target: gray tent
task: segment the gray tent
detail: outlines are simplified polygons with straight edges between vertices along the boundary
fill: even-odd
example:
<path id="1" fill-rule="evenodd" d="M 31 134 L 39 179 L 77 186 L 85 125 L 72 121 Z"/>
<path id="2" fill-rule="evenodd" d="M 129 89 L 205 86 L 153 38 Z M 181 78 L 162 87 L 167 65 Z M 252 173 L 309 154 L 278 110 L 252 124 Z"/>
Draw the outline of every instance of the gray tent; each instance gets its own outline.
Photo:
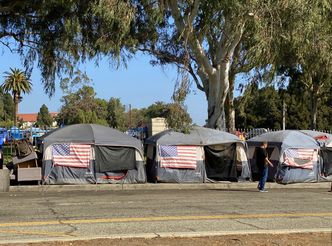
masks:
<path id="1" fill-rule="evenodd" d="M 191 182 L 201 182 L 225 180 L 235 181 L 239 179 L 250 179 L 250 172 L 245 149 L 245 143 L 236 136 L 225 132 L 201 127 L 193 127 L 188 135 L 186 134 L 169 130 L 164 131 L 151 137 L 146 140 L 147 162 L 147 174 L 149 182 L 174 182 L 178 183 Z"/>
<path id="2" fill-rule="evenodd" d="M 293 130 L 287 130 L 283 131 L 277 131 L 265 133 L 256 137 L 252 138 L 247 141 L 248 147 L 248 153 L 250 161 L 253 178 L 256 179 L 258 175 L 258 170 L 256 162 L 256 150 L 262 142 L 268 142 L 268 152 L 274 166 L 274 168 L 269 168 L 269 181 L 275 180 L 280 183 L 287 184 L 287 183 L 308 182 L 317 182 L 319 179 L 320 169 L 318 157 L 319 145 L 317 141 L 311 137 L 299 131 Z"/>
<path id="3" fill-rule="evenodd" d="M 320 181 L 331 181 L 332 179 L 332 135 L 330 134 L 318 131 L 306 130 L 302 130 L 300 131 L 313 138 L 319 143 L 320 147 L 321 167 L 321 172 Z"/>
<path id="4" fill-rule="evenodd" d="M 112 128 L 94 124 L 79 124 L 63 127 L 47 135 L 42 139 L 43 151 L 43 172 L 45 183 L 54 184 L 96 183 L 139 183 L 146 182 L 145 166 L 143 162 L 143 149 L 140 141 Z"/>

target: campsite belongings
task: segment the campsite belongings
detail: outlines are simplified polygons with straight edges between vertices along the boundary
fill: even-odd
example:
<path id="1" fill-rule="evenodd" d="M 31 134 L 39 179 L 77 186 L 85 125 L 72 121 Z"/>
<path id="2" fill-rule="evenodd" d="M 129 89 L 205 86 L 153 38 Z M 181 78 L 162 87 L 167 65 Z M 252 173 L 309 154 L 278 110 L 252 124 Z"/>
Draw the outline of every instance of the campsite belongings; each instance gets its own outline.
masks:
<path id="1" fill-rule="evenodd" d="M 167 130 L 152 136 L 146 140 L 147 162 L 147 174 L 149 182 L 167 182 L 171 183 L 198 182 L 210 182 L 227 180 L 232 181 L 245 180 L 250 179 L 250 172 L 247 159 L 245 142 L 241 141 L 237 136 L 221 131 L 196 126 L 191 129 L 189 134 Z"/>
<path id="2" fill-rule="evenodd" d="M 284 184 L 292 183 L 315 182 L 321 181 L 321 163 L 318 157 L 320 146 L 318 142 L 312 137 L 299 131 L 293 130 L 286 130 L 282 131 L 278 131 L 265 133 L 256 137 L 252 138 L 247 141 L 248 145 L 248 155 L 250 160 L 253 179 L 257 178 L 258 171 L 256 161 L 256 151 L 262 142 L 268 142 L 268 150 L 269 158 L 272 162 L 275 168 L 269 168 L 269 173 L 268 180 Z"/>
<path id="3" fill-rule="evenodd" d="M 142 183 L 146 182 L 145 166 L 143 162 L 143 149 L 140 141 L 117 130 L 104 126 L 93 124 L 77 124 L 58 129 L 48 134 L 42 138 L 43 160 L 43 170 L 44 182 L 47 184 L 68 184 L 91 183 Z"/>
<path id="4" fill-rule="evenodd" d="M 14 142 L 16 155 L 13 159 L 11 164 L 7 165 L 9 169 L 13 170 L 13 177 L 17 182 L 28 181 L 36 181 L 40 182 L 42 179 L 42 169 L 38 165 L 37 159 L 37 155 L 32 145 L 28 139 L 22 139 L 20 140 L 15 140 Z"/>

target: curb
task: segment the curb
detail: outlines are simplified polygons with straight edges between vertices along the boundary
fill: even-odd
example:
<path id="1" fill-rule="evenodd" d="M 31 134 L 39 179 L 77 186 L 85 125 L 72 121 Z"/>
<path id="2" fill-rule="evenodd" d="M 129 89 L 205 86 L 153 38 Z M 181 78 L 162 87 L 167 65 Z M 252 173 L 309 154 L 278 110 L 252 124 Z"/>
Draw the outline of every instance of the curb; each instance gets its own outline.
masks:
<path id="1" fill-rule="evenodd" d="M 106 239 L 112 240 L 117 239 L 130 239 L 134 238 L 139 239 L 170 238 L 183 238 L 206 237 L 228 236 L 245 235 L 279 235 L 312 233 L 332 233 L 332 229 L 324 228 L 318 228 L 316 229 L 305 229 L 283 230 L 261 230 L 239 231 L 214 231 L 192 232 L 170 232 L 152 233 L 130 234 L 125 234 L 106 236 L 102 236 L 92 237 L 90 236 L 73 238 L 73 237 L 54 238 L 48 239 L 28 239 L 5 241 L 0 241 L 0 245 L 5 244 L 23 244 L 30 243 L 57 242 L 71 242 L 76 241 Z"/>
<path id="2" fill-rule="evenodd" d="M 74 191 L 109 191 L 132 190 L 188 190 L 192 189 L 205 190 L 213 189 L 228 190 L 238 190 L 257 189 L 257 182 L 247 182 L 239 183 L 223 182 L 218 183 L 210 183 L 188 184 L 168 184 L 164 183 L 154 184 L 150 183 L 140 184 L 95 184 L 73 185 L 47 185 L 25 186 L 11 186 L 8 192 L 51 192 Z M 294 184 L 282 185 L 275 183 L 266 183 L 266 188 L 269 189 L 326 189 L 326 190 L 330 189 L 330 182 L 326 182 L 322 183 L 300 183 Z"/>

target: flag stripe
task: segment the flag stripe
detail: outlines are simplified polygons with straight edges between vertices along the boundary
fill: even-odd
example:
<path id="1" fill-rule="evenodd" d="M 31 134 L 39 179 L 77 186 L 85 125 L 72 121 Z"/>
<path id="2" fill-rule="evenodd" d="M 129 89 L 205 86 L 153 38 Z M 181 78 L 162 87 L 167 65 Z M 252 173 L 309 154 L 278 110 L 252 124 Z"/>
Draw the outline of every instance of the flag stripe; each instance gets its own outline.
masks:
<path id="1" fill-rule="evenodd" d="M 159 148 L 160 162 L 160 166 L 164 168 L 168 168 L 189 169 L 196 169 L 197 165 L 197 146 L 160 146 Z"/>
<path id="2" fill-rule="evenodd" d="M 285 164 L 289 166 L 297 167 L 307 169 L 312 169 L 314 165 L 314 162 L 317 162 L 317 151 L 314 149 L 287 149 L 285 152 Z"/>
<path id="3" fill-rule="evenodd" d="M 168 162 L 166 163 L 182 163 L 189 164 L 193 164 L 193 163 L 192 159 L 191 161 L 185 160 L 175 160 L 167 159 L 169 160 L 163 160 Z"/>
<path id="4" fill-rule="evenodd" d="M 81 168 L 85 168 L 89 167 L 91 154 L 91 147 L 90 145 L 78 144 L 72 144 L 65 143 L 61 144 L 56 144 L 52 145 L 53 164 L 56 166 L 63 166 Z"/>

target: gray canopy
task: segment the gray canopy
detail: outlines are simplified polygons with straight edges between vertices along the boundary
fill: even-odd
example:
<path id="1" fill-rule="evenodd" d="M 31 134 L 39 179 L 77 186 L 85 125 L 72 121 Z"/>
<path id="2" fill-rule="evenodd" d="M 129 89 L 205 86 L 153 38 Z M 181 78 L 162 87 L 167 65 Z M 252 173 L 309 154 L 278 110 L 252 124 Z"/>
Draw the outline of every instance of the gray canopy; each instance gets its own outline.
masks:
<path id="1" fill-rule="evenodd" d="M 234 135 L 229 133 L 207 128 L 195 126 L 191 129 L 189 134 L 186 134 L 169 130 L 164 131 L 152 136 L 146 140 L 146 144 L 156 145 L 157 143 L 160 145 L 191 145 L 204 146 L 221 144 L 230 143 L 243 143 L 238 137 Z"/>
<path id="2" fill-rule="evenodd" d="M 270 144 L 280 146 L 281 150 L 284 150 L 288 148 L 310 148 L 315 149 L 319 148 L 317 141 L 311 137 L 299 131 L 295 130 L 283 130 L 285 131 L 280 131 L 268 132 L 250 139 L 247 142 L 249 146 L 258 146 L 263 142 L 267 142 Z"/>
<path id="3" fill-rule="evenodd" d="M 299 131 L 295 130 L 286 130 L 280 131 L 268 132 L 250 139 L 247 141 L 249 148 L 250 157 L 251 161 L 251 169 L 254 178 L 259 172 L 257 166 L 257 160 L 254 154 L 255 148 L 259 146 L 263 142 L 267 142 L 269 147 L 273 147 L 273 151 L 270 158 L 274 166 L 273 168 L 269 168 L 269 172 L 268 177 L 269 180 L 275 180 L 279 183 L 287 184 L 290 183 L 317 182 L 319 174 L 319 164 L 317 161 L 313 161 L 313 168 L 311 169 L 301 168 L 295 167 L 290 168 L 289 166 L 284 164 L 284 161 L 282 157 L 284 152 L 289 148 L 294 149 L 320 149 L 318 142 L 314 138 Z"/>
<path id="4" fill-rule="evenodd" d="M 136 149 L 143 155 L 142 145 L 140 141 L 121 132 L 112 128 L 100 125 L 94 124 L 77 124 L 64 127 L 54 131 L 43 138 L 43 144 L 45 149 L 50 145 L 57 143 L 83 143 L 96 145 L 109 146 L 114 146 L 131 147 Z"/>
<path id="5" fill-rule="evenodd" d="M 142 183 L 146 182 L 146 176 L 145 167 L 143 159 L 143 147 L 140 141 L 117 130 L 105 126 L 94 124 L 78 124 L 64 127 L 47 134 L 42 140 L 44 153 L 43 158 L 43 174 L 45 178 L 45 183 L 54 184 L 100 183 Z M 54 157 L 52 148 L 56 145 L 65 144 L 90 144 L 94 151 L 87 167 L 74 167 L 66 165 L 66 162 L 54 165 Z"/>
<path id="6" fill-rule="evenodd" d="M 330 145 L 332 142 L 332 135 L 330 134 L 318 131 L 308 130 L 301 130 L 301 132 L 313 138 L 324 146 Z"/>
<path id="7" fill-rule="evenodd" d="M 167 130 L 152 136 L 146 140 L 147 148 L 147 173 L 148 177 L 151 182 L 169 182 L 184 183 L 207 182 L 212 182 L 224 180 L 234 181 L 240 179 L 250 179 L 250 171 L 245 150 L 246 149 L 245 142 L 241 141 L 238 137 L 232 134 L 212 129 L 195 126 L 190 129 L 188 134 Z M 186 168 L 180 168 L 166 167 L 161 165 L 163 154 L 162 147 L 169 146 L 197 146 L 196 166 L 194 169 Z"/>

